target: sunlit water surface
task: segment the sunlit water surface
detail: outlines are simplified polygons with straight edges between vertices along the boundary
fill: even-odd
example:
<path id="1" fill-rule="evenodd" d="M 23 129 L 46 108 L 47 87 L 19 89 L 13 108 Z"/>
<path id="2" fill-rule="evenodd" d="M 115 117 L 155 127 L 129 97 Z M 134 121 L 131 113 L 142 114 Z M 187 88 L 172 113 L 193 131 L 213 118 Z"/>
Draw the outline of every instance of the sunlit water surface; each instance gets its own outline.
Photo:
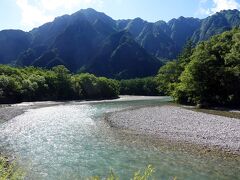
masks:
<path id="1" fill-rule="evenodd" d="M 1 125 L 0 126 L 0 148 L 6 152 L 12 154 L 17 157 L 19 163 L 27 173 L 27 179 L 83 179 L 90 176 L 97 175 L 104 177 L 111 169 L 123 179 L 127 179 L 136 171 L 145 167 L 149 164 L 155 165 L 156 171 L 154 177 L 157 179 L 171 179 L 176 176 L 179 179 L 240 179 L 240 162 L 238 157 L 232 158 L 216 154 L 216 155 L 194 153 L 184 150 L 179 146 L 172 147 L 169 143 L 161 143 L 149 137 L 140 136 L 130 132 L 118 130 L 110 127 L 105 122 L 103 116 L 107 113 L 130 108 L 134 108 L 142 106 L 159 105 L 165 104 L 169 100 L 168 98 L 150 99 L 145 98 L 136 100 L 124 101 L 117 100 L 109 102 L 89 102 L 85 103 L 77 102 L 70 102 L 60 105 L 30 110 L 23 114 Z"/>

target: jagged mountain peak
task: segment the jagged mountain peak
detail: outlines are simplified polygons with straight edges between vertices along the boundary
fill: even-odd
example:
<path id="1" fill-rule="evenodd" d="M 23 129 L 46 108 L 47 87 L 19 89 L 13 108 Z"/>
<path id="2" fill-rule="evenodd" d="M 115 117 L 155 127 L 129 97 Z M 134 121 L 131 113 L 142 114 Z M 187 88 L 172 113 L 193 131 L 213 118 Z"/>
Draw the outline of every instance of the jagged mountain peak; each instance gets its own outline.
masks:
<path id="1" fill-rule="evenodd" d="M 77 12 L 78 15 L 79 13 L 84 15 L 91 23 L 94 23 L 97 19 L 98 21 L 98 19 L 111 26 L 115 26 L 116 22 L 112 18 L 108 16 L 104 13 L 103 12 L 99 12 L 91 8 L 87 8 L 89 9 L 83 9 Z"/>
<path id="2" fill-rule="evenodd" d="M 34 65 L 44 67 L 51 67 L 50 65 L 62 63 L 72 71 L 76 72 L 79 70 L 88 70 L 103 75 L 120 78 L 127 78 L 140 76 L 140 74 L 149 75 L 154 74 L 161 64 L 160 61 L 165 61 L 176 58 L 179 53 L 190 38 L 196 43 L 207 39 L 214 35 L 230 29 L 236 27 L 240 26 L 240 12 L 237 10 L 225 10 L 201 20 L 196 18 L 186 17 L 181 17 L 173 19 L 167 22 L 161 20 L 154 23 L 146 21 L 140 18 L 121 20 L 115 20 L 103 13 L 90 8 L 81 10 L 71 15 L 64 15 L 56 18 L 51 22 L 45 24 L 28 32 L 24 32 L 19 30 L 10 30 L 0 31 L 0 63 L 24 65 Z M 150 67 L 151 71 L 146 74 L 140 66 Z M 134 70 L 132 62 L 134 61 L 137 71 Z M 98 62 L 100 62 L 102 69 L 98 69 Z M 57 56 L 51 52 L 58 52 Z"/>

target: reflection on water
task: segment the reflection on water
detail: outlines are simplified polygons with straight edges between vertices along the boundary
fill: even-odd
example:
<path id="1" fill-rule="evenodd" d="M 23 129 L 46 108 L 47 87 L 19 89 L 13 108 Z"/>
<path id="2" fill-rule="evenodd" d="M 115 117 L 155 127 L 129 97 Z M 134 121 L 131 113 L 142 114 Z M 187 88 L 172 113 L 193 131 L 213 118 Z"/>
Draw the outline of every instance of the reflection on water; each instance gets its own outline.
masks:
<path id="1" fill-rule="evenodd" d="M 61 105 L 31 110 L 22 115 L 17 117 L 12 120 L 5 123 L 0 126 L 0 147 L 6 151 L 11 153 L 18 157 L 21 165 L 25 166 L 28 173 L 27 176 L 30 179 L 81 179 L 88 176 L 97 175 L 104 176 L 111 168 L 124 179 L 130 176 L 135 171 L 144 167 L 149 164 L 153 164 L 157 171 L 155 175 L 156 179 L 168 179 L 176 176 L 180 179 L 240 179 L 239 157 L 225 157 L 220 155 L 206 154 L 204 156 L 198 153 L 193 153 L 183 149 L 182 147 L 173 145 L 155 140 L 149 137 L 145 137 L 122 131 L 108 127 L 101 118 L 104 113 L 117 111 L 122 109 L 150 105 L 160 105 L 169 99 L 158 99 L 150 100 L 144 99 L 144 100 L 118 101 L 94 103 L 89 102 L 87 103 L 71 102 Z"/>

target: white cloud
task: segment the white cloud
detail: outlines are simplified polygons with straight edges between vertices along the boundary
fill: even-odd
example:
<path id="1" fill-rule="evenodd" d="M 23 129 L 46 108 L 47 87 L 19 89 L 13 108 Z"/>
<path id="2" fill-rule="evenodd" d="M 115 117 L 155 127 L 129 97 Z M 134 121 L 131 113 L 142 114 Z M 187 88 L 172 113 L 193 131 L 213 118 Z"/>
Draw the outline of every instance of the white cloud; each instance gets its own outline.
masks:
<path id="1" fill-rule="evenodd" d="M 214 2 L 214 7 L 211 9 L 212 13 L 218 12 L 222 10 L 231 9 L 239 9 L 240 7 L 239 3 L 237 2 L 235 1 L 237 0 L 213 0 Z"/>
<path id="2" fill-rule="evenodd" d="M 41 24 L 48 21 L 50 21 L 54 18 L 52 16 L 48 15 L 42 10 L 39 7 L 29 4 L 28 0 L 17 0 L 17 5 L 20 7 L 21 11 L 21 23 L 24 27 L 29 28 L 39 24 Z"/>
<path id="3" fill-rule="evenodd" d="M 200 4 L 199 13 L 205 15 L 211 15 L 222 10 L 236 9 L 240 9 L 240 4 L 235 0 L 200 0 Z M 211 1 L 213 5 L 212 7 L 203 7 L 207 4 L 205 3 L 209 3 L 209 1 Z"/>
<path id="4" fill-rule="evenodd" d="M 51 21 L 55 18 L 54 17 L 68 13 L 68 14 L 83 8 L 86 8 L 92 6 L 97 7 L 101 7 L 103 2 L 101 1 L 103 0 L 34 0 L 36 1 L 30 0 L 16 0 L 16 3 L 19 7 L 21 11 L 21 24 L 25 30 L 29 30 L 34 27 L 41 25 L 44 23 Z"/>
<path id="5" fill-rule="evenodd" d="M 80 4 L 84 5 L 85 4 L 90 4 L 94 1 L 90 0 L 41 0 L 40 3 L 44 9 L 49 10 L 56 10 L 60 8 L 71 9 L 72 9 Z"/>

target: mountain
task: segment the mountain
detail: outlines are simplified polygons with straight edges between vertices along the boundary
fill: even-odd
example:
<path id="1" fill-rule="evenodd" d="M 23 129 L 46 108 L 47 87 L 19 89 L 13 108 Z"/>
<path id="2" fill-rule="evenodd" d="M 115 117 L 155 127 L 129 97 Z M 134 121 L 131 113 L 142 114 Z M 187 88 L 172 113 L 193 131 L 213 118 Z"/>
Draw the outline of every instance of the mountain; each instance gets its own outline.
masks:
<path id="1" fill-rule="evenodd" d="M 173 19 L 168 22 L 168 26 L 170 30 L 170 34 L 169 35 L 171 38 L 175 43 L 180 50 L 182 49 L 186 42 L 186 40 L 191 39 L 191 37 L 196 30 L 198 30 L 201 24 L 201 20 L 194 18 L 189 18 L 181 17 L 177 19 Z"/>
<path id="2" fill-rule="evenodd" d="M 192 35 L 200 26 L 200 19 L 190 18 L 179 17 L 181 18 L 171 20 L 167 23 L 163 21 L 159 21 L 155 23 L 149 23 L 138 18 L 135 19 L 128 22 L 123 29 L 126 29 L 136 37 L 137 42 L 149 52 L 153 55 L 161 59 L 175 59 L 178 54 L 186 43 L 187 39 L 190 39 Z"/>
<path id="3" fill-rule="evenodd" d="M 0 63 L 5 64 L 15 64 L 21 66 L 30 66 L 30 65 L 47 68 L 50 68 L 56 65 L 63 64 L 73 72 L 90 72 L 100 76 L 104 76 L 121 79 L 122 78 L 131 78 L 149 76 L 154 75 L 162 64 L 162 62 L 176 58 L 188 40 L 192 40 L 195 43 L 209 39 L 213 35 L 218 34 L 236 27 L 240 26 L 240 12 L 237 10 L 232 10 L 222 11 L 204 19 L 179 17 L 178 19 L 173 19 L 168 22 L 158 21 L 154 23 L 148 22 L 140 18 L 124 20 L 115 20 L 103 13 L 95 11 L 94 9 L 83 9 L 71 15 L 65 15 L 57 18 L 53 21 L 45 24 L 28 32 L 24 32 L 19 30 L 6 30 L 0 31 Z"/>
<path id="4" fill-rule="evenodd" d="M 206 18 L 201 21 L 201 25 L 197 31 L 195 31 L 192 37 L 192 40 L 196 43 L 200 41 L 208 40 L 208 39 L 214 35 L 219 34 L 223 33 L 222 32 L 230 30 L 234 28 L 235 27 L 240 27 L 240 12 L 237 10 L 225 10 Z"/>
<path id="5" fill-rule="evenodd" d="M 17 59 L 18 55 L 29 47 L 30 47 L 31 39 L 31 35 L 28 33 L 18 30 L 2 30 L 4 31 L 0 31 L 0 63 L 2 64 L 6 64 L 11 63 Z"/>
<path id="6" fill-rule="evenodd" d="M 123 78 L 124 79 L 128 79 L 134 77 L 144 77 L 152 75 L 152 72 L 157 72 L 159 68 L 162 64 L 159 60 L 149 55 L 146 50 L 141 47 L 134 39 L 130 33 L 126 31 L 121 31 L 113 34 L 104 41 L 104 45 L 98 52 L 94 58 L 93 62 L 90 66 L 85 69 L 88 72 L 95 74 L 99 76 L 107 76 L 113 78 L 119 79 Z"/>

